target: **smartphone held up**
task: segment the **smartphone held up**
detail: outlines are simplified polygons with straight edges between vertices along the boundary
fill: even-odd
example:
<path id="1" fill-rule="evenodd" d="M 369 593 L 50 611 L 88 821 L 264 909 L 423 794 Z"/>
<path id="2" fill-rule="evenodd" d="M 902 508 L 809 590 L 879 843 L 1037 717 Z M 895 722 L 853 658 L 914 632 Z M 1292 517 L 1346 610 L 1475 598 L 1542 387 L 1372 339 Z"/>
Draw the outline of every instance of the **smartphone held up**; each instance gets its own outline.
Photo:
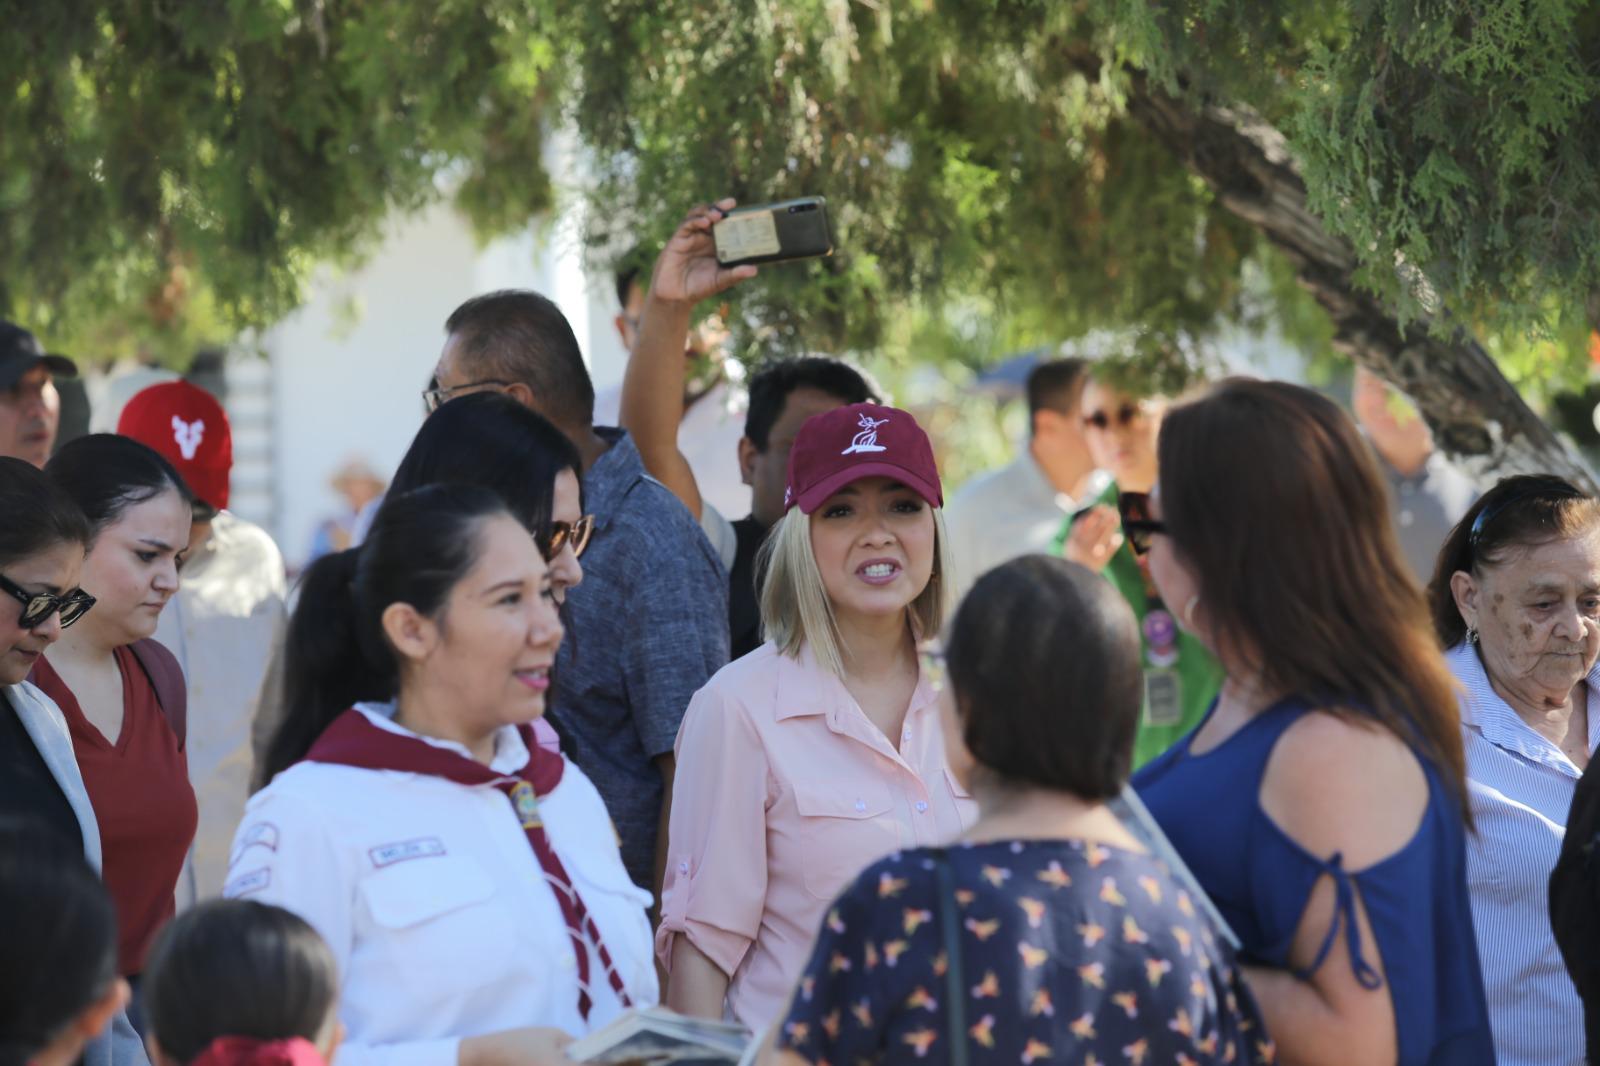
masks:
<path id="1" fill-rule="evenodd" d="M 786 201 L 736 208 L 712 226 L 717 260 L 723 267 L 790 261 L 831 255 L 834 250 L 825 199 L 821 197 L 805 197 Z"/>

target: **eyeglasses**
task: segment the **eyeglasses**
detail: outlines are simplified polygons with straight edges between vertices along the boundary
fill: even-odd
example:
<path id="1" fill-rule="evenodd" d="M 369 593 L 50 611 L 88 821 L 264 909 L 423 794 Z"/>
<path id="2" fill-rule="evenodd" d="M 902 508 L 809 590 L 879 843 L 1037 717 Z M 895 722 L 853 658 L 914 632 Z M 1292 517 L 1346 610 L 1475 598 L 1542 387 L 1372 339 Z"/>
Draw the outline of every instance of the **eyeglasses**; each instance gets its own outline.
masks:
<path id="1" fill-rule="evenodd" d="M 1123 533 L 1136 555 L 1144 555 L 1151 549 L 1153 535 L 1167 533 L 1164 522 L 1151 518 L 1149 495 L 1144 493 L 1124 492 L 1118 496 L 1118 507 Z"/>
<path id="2" fill-rule="evenodd" d="M 1083 421 L 1085 428 L 1092 428 L 1102 431 L 1107 430 L 1113 422 L 1120 427 L 1126 427 L 1144 414 L 1142 406 L 1135 403 L 1125 403 L 1118 408 L 1114 415 L 1109 414 L 1103 410 L 1084 416 Z"/>
<path id="3" fill-rule="evenodd" d="M 30 593 L 0 574 L 0 589 L 20 602 L 23 606 L 18 622 L 21 629 L 33 629 L 44 623 L 51 615 L 59 611 L 61 628 L 69 627 L 83 616 L 96 602 L 95 598 L 79 589 L 73 589 L 63 594 L 41 593 Z"/>
<path id="4" fill-rule="evenodd" d="M 1536 499 L 1551 500 L 1583 498 L 1583 493 L 1562 479 L 1552 476 L 1536 476 L 1528 478 L 1523 486 L 1506 494 L 1498 501 L 1480 510 L 1474 520 L 1469 532 L 1468 544 L 1473 557 L 1478 555 L 1485 528 L 1509 508 L 1517 504 Z"/>
<path id="5" fill-rule="evenodd" d="M 918 645 L 917 649 L 922 672 L 935 692 L 941 692 L 945 688 L 947 671 L 946 657 L 941 644 L 936 640 L 927 640 Z"/>
<path id="6" fill-rule="evenodd" d="M 581 557 L 593 533 L 596 521 L 595 515 L 585 515 L 573 523 L 558 521 L 552 522 L 547 545 L 542 545 L 544 556 L 547 562 L 552 560 L 570 543 L 574 557 Z"/>
<path id="7" fill-rule="evenodd" d="M 426 412 L 430 414 L 450 400 L 455 393 L 468 389 L 492 387 L 499 388 L 508 388 L 512 383 L 500 380 L 487 379 L 448 387 L 434 387 L 422 392 Z"/>

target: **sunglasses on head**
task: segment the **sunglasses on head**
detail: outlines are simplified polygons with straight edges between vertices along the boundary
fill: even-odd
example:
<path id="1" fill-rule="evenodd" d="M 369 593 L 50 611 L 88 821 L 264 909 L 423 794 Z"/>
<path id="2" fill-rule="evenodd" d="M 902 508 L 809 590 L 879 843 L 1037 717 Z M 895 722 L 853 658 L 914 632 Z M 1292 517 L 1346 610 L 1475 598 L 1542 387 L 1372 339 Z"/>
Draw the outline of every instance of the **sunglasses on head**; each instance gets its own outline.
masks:
<path id="1" fill-rule="evenodd" d="M 42 593 L 30 593 L 0 574 L 0 589 L 14 598 L 23 605 L 18 624 L 22 629 L 33 629 L 44 623 L 51 615 L 59 611 L 61 628 L 69 627 L 83 616 L 96 602 L 95 598 L 79 589 L 74 589 L 62 594 Z"/>
<path id="2" fill-rule="evenodd" d="M 552 522 L 548 542 L 541 544 L 542 552 L 547 562 L 553 560 L 566 546 L 570 545 L 575 558 L 582 555 L 593 533 L 596 520 L 594 515 L 585 515 L 573 523 L 558 521 Z"/>
<path id="3" fill-rule="evenodd" d="M 1113 415 L 1101 409 L 1083 417 L 1083 423 L 1086 428 L 1092 428 L 1103 431 L 1107 429 L 1114 423 L 1120 427 L 1127 427 L 1144 412 L 1137 403 L 1123 403 Z"/>
<path id="4" fill-rule="evenodd" d="M 1136 555 L 1144 555 L 1151 549 L 1153 535 L 1167 533 L 1164 522 L 1152 518 L 1148 494 L 1131 492 L 1119 493 L 1118 507 L 1123 533 Z"/>
<path id="5" fill-rule="evenodd" d="M 1523 487 L 1509 492 L 1499 500 L 1481 509 L 1470 527 L 1468 539 L 1469 548 L 1474 558 L 1479 554 L 1485 529 L 1508 509 L 1524 502 L 1536 499 L 1550 501 L 1565 499 L 1583 498 L 1584 494 L 1573 486 L 1555 477 L 1539 477 L 1530 479 Z"/>

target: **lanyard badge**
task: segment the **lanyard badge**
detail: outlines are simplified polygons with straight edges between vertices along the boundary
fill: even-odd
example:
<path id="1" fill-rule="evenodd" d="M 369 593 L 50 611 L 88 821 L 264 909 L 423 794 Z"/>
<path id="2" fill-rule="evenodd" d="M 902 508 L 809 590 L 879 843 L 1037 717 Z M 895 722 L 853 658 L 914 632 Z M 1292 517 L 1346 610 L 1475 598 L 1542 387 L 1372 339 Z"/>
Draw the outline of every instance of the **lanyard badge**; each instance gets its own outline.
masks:
<path id="1" fill-rule="evenodd" d="M 1182 701 L 1181 680 L 1173 667 L 1178 663 L 1178 628 L 1174 618 L 1164 607 L 1151 605 L 1141 625 L 1145 646 L 1144 695 L 1144 713 L 1146 726 L 1176 726 L 1182 721 Z"/>
<path id="2" fill-rule="evenodd" d="M 537 796 L 531 784 L 526 781 L 519 781 L 512 787 L 511 797 L 514 808 L 522 827 L 526 830 L 542 828 Z"/>

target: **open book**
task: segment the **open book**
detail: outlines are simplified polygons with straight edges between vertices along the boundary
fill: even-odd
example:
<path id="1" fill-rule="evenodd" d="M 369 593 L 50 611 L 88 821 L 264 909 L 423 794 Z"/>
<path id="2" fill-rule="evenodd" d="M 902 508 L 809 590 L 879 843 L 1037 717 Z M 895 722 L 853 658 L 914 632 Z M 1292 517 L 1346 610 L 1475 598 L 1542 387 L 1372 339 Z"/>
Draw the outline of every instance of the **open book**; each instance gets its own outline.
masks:
<path id="1" fill-rule="evenodd" d="M 608 1066 L 637 1063 L 646 1066 L 736 1066 L 747 1061 L 753 1062 L 759 1043 L 741 1026 L 685 1016 L 660 1008 L 630 1010 L 604 1028 L 570 1044 L 565 1050 L 568 1057 L 576 1061 Z"/>

